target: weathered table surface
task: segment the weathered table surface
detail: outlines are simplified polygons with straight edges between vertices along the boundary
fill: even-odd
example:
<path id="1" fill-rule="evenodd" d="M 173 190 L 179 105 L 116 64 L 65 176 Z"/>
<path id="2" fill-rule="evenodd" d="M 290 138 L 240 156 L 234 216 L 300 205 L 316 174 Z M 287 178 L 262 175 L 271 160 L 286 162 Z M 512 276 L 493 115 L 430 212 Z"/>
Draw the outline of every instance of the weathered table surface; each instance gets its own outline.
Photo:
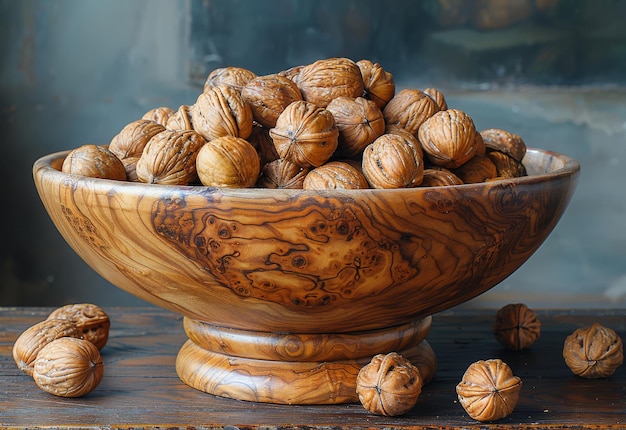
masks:
<path id="1" fill-rule="evenodd" d="M 41 391 L 29 376 L 19 371 L 12 358 L 12 344 L 23 330 L 46 317 L 51 308 L 0 308 L 0 427 L 23 428 L 29 427 L 182 428 L 308 429 L 411 428 L 626 428 L 626 364 L 608 379 L 588 380 L 572 375 L 561 357 L 564 338 L 577 328 L 598 322 L 613 329 L 626 340 L 626 309 L 606 311 L 536 311 L 542 323 L 541 337 L 530 349 L 519 352 L 505 351 L 494 339 L 491 328 L 495 311 L 451 310 L 434 316 L 431 330 L 427 338 L 437 355 L 439 367 L 434 381 L 425 386 L 413 410 L 401 417 L 383 417 L 370 414 L 359 404 L 323 406 L 290 406 L 247 402 L 217 397 L 192 389 L 182 383 L 176 374 L 174 365 L 177 351 L 186 339 L 180 316 L 158 308 L 148 307 L 105 309 L 111 318 L 112 326 L 109 341 L 102 352 L 106 373 L 100 385 L 90 395 L 75 399 L 59 398 Z M 480 423 L 470 419 L 457 401 L 455 387 L 468 365 L 475 361 L 489 358 L 502 358 L 524 382 L 520 399 L 512 415 L 494 423 Z"/>

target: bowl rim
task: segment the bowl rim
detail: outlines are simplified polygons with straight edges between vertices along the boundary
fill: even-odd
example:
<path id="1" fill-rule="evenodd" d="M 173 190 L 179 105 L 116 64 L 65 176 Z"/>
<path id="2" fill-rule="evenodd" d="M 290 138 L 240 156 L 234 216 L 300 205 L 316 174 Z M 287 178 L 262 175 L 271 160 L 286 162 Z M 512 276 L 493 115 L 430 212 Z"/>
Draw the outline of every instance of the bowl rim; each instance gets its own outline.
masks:
<path id="1" fill-rule="evenodd" d="M 58 163 L 72 150 L 64 150 L 51 153 L 42 156 L 33 163 L 33 176 L 37 177 L 43 174 L 64 177 L 89 186 L 95 189 L 102 187 L 109 189 L 113 187 L 123 187 L 126 192 L 135 192 L 145 195 L 153 192 L 157 194 L 178 193 L 220 193 L 225 196 L 247 197 L 254 198 L 283 196 L 289 198 L 294 198 L 302 196 L 320 196 L 354 198 L 360 195 L 372 195 L 383 194 L 387 195 L 433 191 L 439 189 L 452 189 L 465 190 L 483 188 L 489 185 L 494 186 L 504 186 L 512 184 L 531 184 L 547 182 L 561 178 L 576 176 L 580 171 L 580 163 L 575 159 L 567 155 L 553 151 L 528 146 L 524 160 L 530 155 L 542 155 L 558 161 L 561 165 L 546 173 L 535 174 L 514 178 L 503 178 L 491 181 L 456 185 L 420 186 L 409 188 L 380 189 L 370 188 L 350 190 L 338 189 L 326 190 L 276 189 L 257 187 L 244 188 L 210 187 L 199 184 L 187 185 L 149 184 L 146 183 L 97 178 L 65 173 L 57 168 L 53 167 L 53 163 Z"/>

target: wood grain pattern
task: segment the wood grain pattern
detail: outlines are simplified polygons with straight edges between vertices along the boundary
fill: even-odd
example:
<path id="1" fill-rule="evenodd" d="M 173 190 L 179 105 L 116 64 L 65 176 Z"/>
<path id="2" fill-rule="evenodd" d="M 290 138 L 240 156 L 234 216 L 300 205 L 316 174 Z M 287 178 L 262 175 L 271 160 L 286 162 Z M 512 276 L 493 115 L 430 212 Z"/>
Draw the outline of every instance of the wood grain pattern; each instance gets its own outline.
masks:
<path id="1" fill-rule="evenodd" d="M 491 288 L 523 264 L 552 231 L 566 207 L 576 185 L 579 166 L 573 159 L 557 154 L 530 149 L 527 156 L 528 169 L 536 175 L 518 179 L 460 186 L 388 190 L 357 190 L 321 192 L 296 190 L 226 189 L 199 187 L 176 187 L 108 181 L 63 174 L 57 170 L 65 153 L 52 154 L 37 161 L 34 166 L 35 183 L 50 217 L 68 243 L 90 266 L 113 284 L 145 300 L 194 319 L 220 326 L 248 330 L 306 333 L 351 332 L 384 328 L 408 323 L 466 301 Z"/>
<path id="2" fill-rule="evenodd" d="M 574 376 L 564 364 L 561 354 L 564 338 L 576 329 L 597 322 L 614 329 L 622 338 L 626 338 L 626 310 L 536 310 L 543 326 L 541 336 L 527 351 L 508 351 L 497 342 L 491 332 L 495 310 L 478 311 L 455 309 L 434 315 L 428 339 L 437 355 L 439 367 L 434 380 L 424 388 L 414 408 L 405 415 L 397 417 L 381 417 L 370 414 L 358 403 L 335 405 L 282 405 L 241 401 L 205 394 L 182 383 L 175 371 L 175 361 L 180 347 L 186 340 L 180 315 L 153 307 L 139 308 L 106 308 L 112 322 L 110 341 L 102 350 L 105 372 L 101 384 L 86 397 L 75 399 L 58 398 L 40 390 L 30 377 L 17 369 L 10 352 L 13 342 L 27 327 L 47 317 L 51 308 L 0 308 L 0 428 L 40 428 L 95 427 L 117 429 L 153 428 L 210 429 L 234 428 L 255 430 L 342 429 L 348 430 L 382 428 L 407 429 L 617 429 L 626 426 L 626 365 L 621 366 L 609 379 L 588 380 Z M 468 365 L 477 359 L 502 358 L 524 382 L 518 404 L 511 416 L 494 423 L 478 423 L 469 418 L 458 403 L 454 389 Z"/>
<path id="3" fill-rule="evenodd" d="M 529 148 L 524 162 L 532 176 L 477 184 L 386 190 L 342 190 L 322 191 L 164 186 L 97 179 L 65 174 L 58 170 L 67 152 L 42 157 L 33 167 L 34 179 L 43 204 L 60 233 L 84 261 L 111 283 L 149 302 L 211 327 L 245 331 L 259 347 L 246 349 L 262 352 L 274 333 L 300 335 L 301 350 L 314 352 L 320 359 L 306 358 L 298 363 L 331 366 L 337 359 L 329 349 L 336 347 L 339 333 L 345 345 L 349 341 L 347 360 L 360 360 L 360 351 L 370 355 L 387 352 L 391 344 L 404 351 L 418 345 L 405 328 L 433 314 L 469 300 L 498 284 L 526 261 L 548 236 L 565 210 L 576 185 L 580 165 L 567 156 Z M 194 387 L 215 387 L 215 379 L 192 374 L 208 374 L 201 361 L 214 362 L 225 353 L 194 339 L 184 347 L 177 368 L 184 380 Z M 270 358 L 283 372 L 275 379 L 290 382 L 293 370 L 288 358 Z M 281 384 L 280 398 L 258 394 L 255 398 L 291 404 L 297 397 Z M 235 353 L 224 360 L 242 359 L 251 366 L 257 358 Z M 390 330 L 388 338 L 371 335 L 380 330 Z M 239 379 L 229 388 L 228 395 L 238 392 Z M 353 370 L 342 369 L 348 382 Z M 251 382 L 249 386 L 262 390 L 262 386 Z M 223 372 L 236 369 L 223 365 Z"/>

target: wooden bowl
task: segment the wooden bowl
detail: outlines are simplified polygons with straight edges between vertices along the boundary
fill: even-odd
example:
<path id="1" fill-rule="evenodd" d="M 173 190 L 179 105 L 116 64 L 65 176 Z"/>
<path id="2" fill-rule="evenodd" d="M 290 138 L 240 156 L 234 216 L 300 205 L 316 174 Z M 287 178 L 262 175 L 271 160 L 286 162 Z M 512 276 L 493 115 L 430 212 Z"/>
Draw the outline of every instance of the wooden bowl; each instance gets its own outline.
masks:
<path id="1" fill-rule="evenodd" d="M 197 186 L 167 186 L 105 180 L 65 174 L 59 171 L 67 152 L 53 153 L 34 162 L 34 184 L 50 217 L 69 245 L 100 275 L 118 287 L 149 302 L 183 315 L 189 341 L 182 347 L 176 367 L 180 377 L 191 386 L 215 394 L 249 400 L 283 403 L 337 403 L 356 400 L 348 381 L 373 354 L 412 349 L 426 336 L 432 314 L 468 301 L 498 284 L 523 264 L 535 252 L 557 224 L 574 191 L 580 167 L 574 158 L 530 147 L 524 160 L 529 177 L 456 186 L 387 190 L 314 191 L 259 189 L 222 189 Z M 304 376 L 299 387 L 291 373 L 319 369 L 322 382 L 338 369 L 320 369 L 340 363 L 338 387 L 314 389 L 315 380 Z M 279 375 L 275 386 L 268 386 L 268 373 Z M 245 373 L 249 379 L 236 379 Z"/>

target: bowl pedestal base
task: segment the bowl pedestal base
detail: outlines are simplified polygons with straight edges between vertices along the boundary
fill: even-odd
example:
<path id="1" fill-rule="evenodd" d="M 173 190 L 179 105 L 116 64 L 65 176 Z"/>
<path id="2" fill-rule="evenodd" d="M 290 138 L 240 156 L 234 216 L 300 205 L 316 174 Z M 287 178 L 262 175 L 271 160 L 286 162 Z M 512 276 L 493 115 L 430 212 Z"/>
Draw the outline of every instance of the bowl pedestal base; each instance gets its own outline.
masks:
<path id="1" fill-rule="evenodd" d="M 409 324 L 383 329 L 353 333 L 312 334 L 259 332 L 219 327 L 185 317 L 184 326 L 188 339 L 180 349 L 176 362 L 176 371 L 183 382 L 193 388 L 214 395 L 248 401 L 284 404 L 337 404 L 358 402 L 356 383 L 358 372 L 374 355 L 395 352 L 399 353 L 417 366 L 425 347 L 430 348 L 425 339 L 433 319 L 429 316 Z"/>

